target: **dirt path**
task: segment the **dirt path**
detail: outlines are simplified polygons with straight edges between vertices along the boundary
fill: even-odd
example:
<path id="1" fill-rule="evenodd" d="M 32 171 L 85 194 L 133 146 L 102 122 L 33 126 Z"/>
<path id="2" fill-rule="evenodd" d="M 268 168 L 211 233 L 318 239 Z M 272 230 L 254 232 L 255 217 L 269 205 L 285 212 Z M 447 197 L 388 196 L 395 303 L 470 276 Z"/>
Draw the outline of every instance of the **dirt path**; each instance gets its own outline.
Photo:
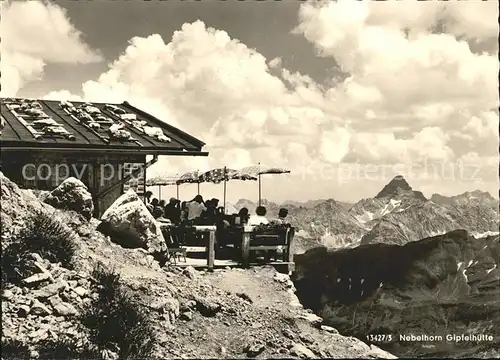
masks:
<path id="1" fill-rule="evenodd" d="M 304 309 L 294 294 L 294 286 L 286 275 L 278 274 L 270 265 L 247 270 L 235 269 L 217 271 L 211 274 L 207 273 L 203 276 L 215 287 L 229 293 L 246 296 L 251 300 L 254 313 L 260 313 L 261 324 L 255 324 L 244 329 L 240 329 L 242 336 L 259 337 L 256 333 L 267 334 L 266 351 L 260 356 L 275 357 L 350 357 L 354 356 L 367 358 L 390 357 L 390 355 L 376 348 L 370 347 L 355 338 L 348 338 L 341 335 L 334 329 L 326 327 L 320 328 L 322 319 Z M 289 348 L 287 352 L 279 355 L 280 349 Z"/>
<path id="2" fill-rule="evenodd" d="M 287 291 L 286 285 L 274 279 L 276 271 L 271 267 L 262 267 L 248 270 L 237 269 L 217 271 L 212 274 L 208 274 L 205 276 L 213 285 L 226 291 L 236 294 L 244 294 L 250 298 L 254 306 L 258 308 L 269 308 L 271 307 L 281 309 L 285 313 L 290 313 L 290 303 L 293 297 Z"/>

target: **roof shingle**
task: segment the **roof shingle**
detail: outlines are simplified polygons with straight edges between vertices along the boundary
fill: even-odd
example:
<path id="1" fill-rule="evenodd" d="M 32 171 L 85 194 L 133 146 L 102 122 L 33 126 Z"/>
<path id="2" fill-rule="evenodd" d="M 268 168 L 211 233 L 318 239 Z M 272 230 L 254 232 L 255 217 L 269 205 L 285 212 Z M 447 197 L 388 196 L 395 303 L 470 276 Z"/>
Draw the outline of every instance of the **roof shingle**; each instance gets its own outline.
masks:
<path id="1" fill-rule="evenodd" d="M 14 98 L 1 99 L 0 107 L 3 126 L 1 130 L 0 140 L 2 148 L 25 148 L 42 149 L 46 148 L 104 150 L 136 151 L 154 154 L 185 153 L 192 155 L 208 155 L 201 150 L 205 144 L 201 141 L 125 102 L 121 104 L 70 102 L 45 100 L 33 100 Z"/>

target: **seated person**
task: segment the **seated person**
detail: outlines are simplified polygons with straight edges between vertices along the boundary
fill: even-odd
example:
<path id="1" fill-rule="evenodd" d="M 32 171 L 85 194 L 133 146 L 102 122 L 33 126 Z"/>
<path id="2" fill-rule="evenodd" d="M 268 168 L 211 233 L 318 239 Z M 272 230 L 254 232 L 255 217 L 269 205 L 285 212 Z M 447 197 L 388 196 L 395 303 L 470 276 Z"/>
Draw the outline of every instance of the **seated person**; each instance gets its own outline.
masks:
<path id="1" fill-rule="evenodd" d="M 286 218 L 288 214 L 288 210 L 285 208 L 280 208 L 277 221 L 276 219 L 275 221 L 279 224 L 288 225 L 289 223 L 287 219 Z"/>
<path id="2" fill-rule="evenodd" d="M 256 214 L 250 216 L 248 221 L 248 225 L 252 226 L 256 226 L 262 224 L 268 224 L 269 222 L 265 215 L 266 215 L 267 211 L 267 209 L 263 206 L 258 206 L 256 209 Z"/>
<path id="3" fill-rule="evenodd" d="M 164 217 L 164 212 L 162 208 L 158 207 L 156 207 L 153 211 L 153 216 L 155 217 L 156 221 L 159 226 L 162 233 L 166 242 L 168 248 L 172 247 L 174 243 L 174 237 L 172 231 L 172 222 L 168 219 Z"/>
<path id="4" fill-rule="evenodd" d="M 165 205 L 165 217 L 169 219 L 170 219 L 171 222 L 176 224 L 180 223 L 181 219 L 181 209 L 179 206 L 180 201 L 172 197 L 167 205 Z"/>
<path id="5" fill-rule="evenodd" d="M 154 218 L 161 221 L 164 220 L 168 220 L 164 218 L 164 210 L 162 207 L 158 206 L 157 206 L 155 207 L 154 208 L 152 214 Z"/>
<path id="6" fill-rule="evenodd" d="M 151 198 L 152 194 L 150 191 L 146 193 L 144 200 L 144 202 L 146 206 L 150 212 L 152 214 L 154 207 L 151 203 Z"/>
<path id="7" fill-rule="evenodd" d="M 201 217 L 207 224 L 214 224 L 216 219 L 217 212 L 216 207 L 216 203 L 213 198 L 212 200 L 208 200 L 205 202 L 206 210 L 202 212 Z"/>
<path id="8" fill-rule="evenodd" d="M 223 226 L 225 228 L 227 228 L 231 226 L 230 222 L 229 221 L 225 219 L 225 211 L 224 207 L 220 206 L 216 209 L 216 217 L 219 223 L 220 222 Z"/>
<path id="9" fill-rule="evenodd" d="M 164 209 L 160 204 L 160 203 L 157 199 L 153 199 L 152 203 L 150 204 L 153 206 L 153 210 L 152 214 L 156 219 L 155 214 L 160 217 L 164 217 Z"/>
<path id="10" fill-rule="evenodd" d="M 237 217 L 239 220 L 240 221 L 236 220 L 238 226 L 239 225 L 244 225 L 248 223 L 249 217 L 249 212 L 248 208 L 244 207 L 242 208 L 241 208 L 237 215 Z"/>
<path id="11" fill-rule="evenodd" d="M 144 200 L 145 204 L 149 204 L 151 202 L 151 198 L 153 194 L 151 191 L 146 191 L 144 196 Z"/>
<path id="12" fill-rule="evenodd" d="M 280 208 L 278 216 L 278 219 L 272 221 L 271 223 L 273 224 L 280 225 L 288 227 L 290 227 L 290 224 L 286 218 L 288 214 L 288 210 L 285 208 Z M 267 259 L 269 260 L 274 257 L 274 261 L 278 259 L 278 255 L 283 253 L 283 251 L 281 250 L 269 250 L 267 254 Z"/>
<path id="13" fill-rule="evenodd" d="M 159 202 L 157 198 L 153 198 L 150 203 L 146 205 L 150 212 L 153 214 L 153 210 L 157 207 L 159 206 Z"/>
<path id="14" fill-rule="evenodd" d="M 160 200 L 159 202 L 159 206 L 163 208 L 165 208 L 166 204 L 165 200 Z"/>
<path id="15" fill-rule="evenodd" d="M 218 248 L 223 247 L 226 245 L 229 239 L 227 229 L 230 227 L 230 223 L 224 218 L 225 214 L 224 215 L 223 207 L 219 207 L 214 209 L 213 223 L 216 227 L 216 244 Z"/>
<path id="16" fill-rule="evenodd" d="M 205 204 L 201 195 L 197 195 L 193 200 L 188 203 L 187 204 L 187 220 L 190 221 L 194 220 L 199 219 L 203 212 L 207 210 L 207 208 Z"/>
<path id="17" fill-rule="evenodd" d="M 186 201 L 182 201 L 180 209 L 181 209 L 181 214 L 180 219 L 181 217 L 181 223 L 186 220 L 187 220 L 188 212 L 187 206 L 187 202 Z"/>

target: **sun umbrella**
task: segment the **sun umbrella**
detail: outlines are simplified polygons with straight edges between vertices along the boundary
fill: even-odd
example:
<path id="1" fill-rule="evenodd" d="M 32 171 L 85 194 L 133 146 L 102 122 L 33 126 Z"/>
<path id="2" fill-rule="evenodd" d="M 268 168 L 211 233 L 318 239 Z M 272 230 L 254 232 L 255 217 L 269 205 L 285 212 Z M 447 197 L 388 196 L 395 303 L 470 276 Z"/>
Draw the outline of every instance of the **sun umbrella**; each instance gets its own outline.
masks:
<path id="1" fill-rule="evenodd" d="M 148 186 L 159 186 L 157 185 L 163 186 L 176 185 L 178 178 L 176 177 L 171 177 L 161 176 L 160 175 L 147 179 L 146 184 Z"/>
<path id="2" fill-rule="evenodd" d="M 197 170 L 185 173 L 178 178 L 176 182 L 177 185 L 188 183 L 197 183 L 198 186 L 197 191 L 199 195 L 200 191 L 200 182 L 199 171 Z"/>
<path id="3" fill-rule="evenodd" d="M 218 168 L 210 170 L 204 173 L 199 176 L 199 182 L 210 182 L 218 184 L 223 181 L 224 185 L 224 210 L 226 210 L 226 182 L 230 180 L 257 180 L 257 177 L 247 174 L 241 174 L 237 171 L 232 169 L 228 169 L 226 166 L 222 168 Z"/>
<path id="4" fill-rule="evenodd" d="M 167 186 L 176 185 L 177 187 L 177 198 L 179 198 L 179 187 L 177 183 L 178 177 L 164 176 L 160 175 L 156 175 L 156 176 L 149 178 L 146 182 L 146 186 L 150 187 L 151 186 L 158 186 L 159 196 L 159 200 L 161 200 L 161 187 L 163 186 Z"/>
<path id="5" fill-rule="evenodd" d="M 259 207 L 261 204 L 261 175 L 268 174 L 280 174 L 289 173 L 291 171 L 283 168 L 266 166 L 259 163 L 259 164 L 246 167 L 241 169 L 237 172 L 237 176 L 242 176 L 246 175 L 258 177 L 259 185 Z"/>

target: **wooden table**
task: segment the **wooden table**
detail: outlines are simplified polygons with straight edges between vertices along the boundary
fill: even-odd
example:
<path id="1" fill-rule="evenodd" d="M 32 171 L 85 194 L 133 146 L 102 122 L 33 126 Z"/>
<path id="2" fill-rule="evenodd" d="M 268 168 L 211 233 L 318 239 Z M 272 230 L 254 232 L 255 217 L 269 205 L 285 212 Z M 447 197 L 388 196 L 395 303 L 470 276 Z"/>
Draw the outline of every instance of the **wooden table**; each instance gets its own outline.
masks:
<path id="1" fill-rule="evenodd" d="M 242 262 L 244 267 L 249 267 L 250 244 L 250 240 L 251 234 L 255 226 L 249 225 L 245 225 L 244 227 L 243 225 L 242 240 L 241 250 L 242 252 Z"/>
<path id="2" fill-rule="evenodd" d="M 286 253 L 285 261 L 282 262 L 270 263 L 271 265 L 276 264 L 281 266 L 284 265 L 293 265 L 293 255 L 291 251 L 292 241 L 293 243 L 293 237 L 288 238 L 288 231 L 287 234 L 287 244 L 275 246 L 271 246 L 261 245 L 252 247 L 250 242 L 251 236 L 254 230 L 255 226 L 244 225 L 246 226 L 241 227 L 241 263 L 243 266 L 248 268 L 250 264 L 250 251 L 271 249 L 282 248 Z M 187 230 L 194 230 L 198 233 L 208 233 L 208 242 L 205 247 L 205 250 L 207 254 L 207 267 L 209 271 L 213 271 L 215 264 L 215 250 L 216 234 L 217 226 L 204 226 L 196 225 L 185 229 Z"/>
<path id="3" fill-rule="evenodd" d="M 213 271 L 214 267 L 215 255 L 215 242 L 216 226 L 212 225 L 206 226 L 202 226 L 196 225 L 192 227 L 198 233 L 204 233 L 204 234 L 208 233 L 209 240 L 206 247 L 207 255 L 207 266 L 209 271 Z"/>

